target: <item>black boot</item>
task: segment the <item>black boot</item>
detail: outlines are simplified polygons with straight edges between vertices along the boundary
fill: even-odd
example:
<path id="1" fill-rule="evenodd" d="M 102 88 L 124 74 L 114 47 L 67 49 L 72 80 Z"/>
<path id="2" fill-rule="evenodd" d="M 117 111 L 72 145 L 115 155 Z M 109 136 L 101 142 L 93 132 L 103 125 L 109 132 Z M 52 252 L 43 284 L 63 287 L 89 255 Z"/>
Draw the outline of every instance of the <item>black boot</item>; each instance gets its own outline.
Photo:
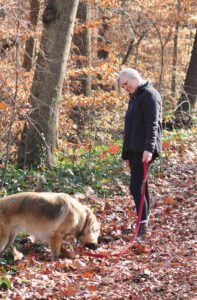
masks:
<path id="1" fill-rule="evenodd" d="M 136 240 L 142 240 L 146 238 L 151 236 L 151 229 L 150 222 L 143 222 L 145 223 L 140 223 L 139 230 L 137 235 Z"/>
<path id="2" fill-rule="evenodd" d="M 152 235 L 151 234 L 151 228 L 150 221 L 146 222 L 148 223 L 140 223 L 139 230 L 136 238 L 141 236 L 142 234 L 143 236 L 143 231 L 149 232 L 149 234 L 147 232 L 147 235 Z M 127 234 L 125 235 L 132 234 L 134 231 L 135 227 L 136 226 L 132 224 L 131 227 L 122 231 L 122 234 Z M 148 229 L 146 229 L 146 228 L 148 224 Z M 141 225 L 144 224 L 145 224 L 145 226 Z M 146 227 L 145 228 L 145 229 L 142 228 Z"/>

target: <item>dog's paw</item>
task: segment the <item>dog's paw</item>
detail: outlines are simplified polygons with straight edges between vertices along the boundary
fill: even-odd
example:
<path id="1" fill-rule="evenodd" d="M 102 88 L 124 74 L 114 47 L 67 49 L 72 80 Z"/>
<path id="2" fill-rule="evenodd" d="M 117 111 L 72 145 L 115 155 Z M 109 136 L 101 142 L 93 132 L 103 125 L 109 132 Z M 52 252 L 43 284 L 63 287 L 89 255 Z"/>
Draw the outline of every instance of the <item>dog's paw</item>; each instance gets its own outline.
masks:
<path id="1" fill-rule="evenodd" d="M 92 250 L 97 250 L 98 246 L 97 244 L 90 243 L 86 243 L 85 246 L 86 247 Z"/>
<path id="2" fill-rule="evenodd" d="M 60 258 L 64 258 L 75 259 L 77 254 L 76 253 L 73 249 L 69 249 L 69 250 L 64 247 L 61 248 L 61 253 L 59 257 Z"/>

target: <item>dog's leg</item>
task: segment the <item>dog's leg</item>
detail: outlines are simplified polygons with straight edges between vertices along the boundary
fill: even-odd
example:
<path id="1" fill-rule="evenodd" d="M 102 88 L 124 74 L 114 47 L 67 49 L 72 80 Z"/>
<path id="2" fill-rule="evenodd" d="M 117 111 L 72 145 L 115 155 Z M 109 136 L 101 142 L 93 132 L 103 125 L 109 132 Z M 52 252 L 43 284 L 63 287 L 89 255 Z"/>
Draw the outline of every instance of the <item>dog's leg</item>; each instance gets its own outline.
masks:
<path id="1" fill-rule="evenodd" d="M 61 249 L 63 238 L 61 235 L 55 235 L 51 237 L 49 241 L 49 245 L 51 250 L 54 257 L 56 257 L 60 256 L 61 252 Z"/>
<path id="2" fill-rule="evenodd" d="M 8 240 L 8 235 L 6 233 L 5 228 L 4 230 L 3 226 L 0 225 L 0 255 L 2 254 L 7 244 Z"/>
<path id="3" fill-rule="evenodd" d="M 16 236 L 16 233 L 15 232 L 11 232 L 8 239 L 7 243 L 4 249 L 4 251 L 9 248 L 14 241 Z"/>

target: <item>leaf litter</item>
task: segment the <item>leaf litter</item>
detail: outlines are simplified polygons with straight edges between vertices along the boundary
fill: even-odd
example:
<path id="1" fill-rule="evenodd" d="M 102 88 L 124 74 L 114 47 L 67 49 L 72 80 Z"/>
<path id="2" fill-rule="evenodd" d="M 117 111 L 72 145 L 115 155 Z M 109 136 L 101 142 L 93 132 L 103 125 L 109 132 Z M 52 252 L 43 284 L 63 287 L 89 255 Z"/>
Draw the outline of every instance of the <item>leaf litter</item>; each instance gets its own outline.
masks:
<path id="1" fill-rule="evenodd" d="M 153 201 L 151 215 L 152 236 L 141 242 L 135 242 L 128 253 L 120 258 L 97 259 L 77 254 L 73 260 L 68 258 L 52 260 L 49 259 L 49 251 L 41 247 L 37 252 L 30 240 L 24 246 L 29 249 L 23 256 L 14 248 L 14 262 L 19 271 L 12 275 L 10 270 L 3 272 L 5 265 L 0 263 L 0 298 L 17 300 L 26 299 L 91 299 L 95 300 L 100 299 L 129 299 L 133 300 L 154 299 L 197 299 L 196 253 L 197 249 L 195 240 L 197 230 L 196 223 L 196 162 L 194 156 L 195 145 L 190 145 L 189 149 L 179 145 L 177 151 L 178 155 L 170 155 L 166 158 L 162 158 L 161 171 L 155 179 L 152 175 L 149 182 Z M 97 251 L 118 250 L 128 243 L 132 233 L 124 234 L 124 230 L 135 227 L 136 216 L 133 201 L 126 186 L 127 193 L 123 196 L 117 195 L 113 198 L 101 198 L 88 192 L 90 196 L 88 202 L 96 207 L 95 211 L 102 224 L 102 245 Z M 82 194 L 77 194 L 81 201 L 86 201 Z"/>

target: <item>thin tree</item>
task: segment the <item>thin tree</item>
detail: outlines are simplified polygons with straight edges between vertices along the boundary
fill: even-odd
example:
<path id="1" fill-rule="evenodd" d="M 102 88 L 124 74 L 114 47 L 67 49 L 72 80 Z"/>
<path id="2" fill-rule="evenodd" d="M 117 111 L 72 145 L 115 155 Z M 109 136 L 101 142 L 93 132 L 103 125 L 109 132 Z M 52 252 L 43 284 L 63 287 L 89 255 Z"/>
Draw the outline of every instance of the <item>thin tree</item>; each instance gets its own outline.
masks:
<path id="1" fill-rule="evenodd" d="M 79 33 L 75 33 L 72 41 L 75 47 L 74 46 L 73 52 L 76 56 L 76 67 L 78 68 L 87 67 L 91 66 L 91 32 L 90 28 L 87 27 L 88 23 L 91 19 L 91 8 L 90 4 L 85 2 L 81 2 L 78 7 L 77 16 L 76 16 L 78 20 L 79 24 L 85 24 L 86 26 L 82 32 L 80 31 Z M 88 97 L 91 93 L 91 77 L 90 75 L 86 75 L 82 74 L 84 75 L 78 77 L 75 81 L 78 80 L 79 84 L 76 89 L 73 90 L 74 93 L 78 95 L 82 94 Z M 80 58 L 83 57 L 83 60 Z"/>
<path id="2" fill-rule="evenodd" d="M 76 67 L 79 69 L 85 67 L 90 67 L 92 58 L 91 55 L 91 30 L 88 26 L 88 22 L 90 22 L 91 18 L 91 5 L 86 2 L 80 2 L 79 4 L 76 19 L 77 17 L 78 24 L 83 25 L 85 24 L 85 28 L 81 31 L 74 34 L 72 42 L 74 46 L 71 53 L 75 56 Z M 85 136 L 85 132 L 84 127 L 87 123 L 89 118 L 89 106 L 79 105 L 72 105 L 69 116 L 74 122 L 76 124 L 76 128 L 77 138 L 83 140 Z M 82 75 L 70 77 L 71 83 L 70 87 L 73 93 L 77 95 L 82 94 L 86 96 L 90 96 L 91 92 L 91 74 L 82 74 Z"/>
<path id="3" fill-rule="evenodd" d="M 177 12 L 178 18 L 175 25 L 174 39 L 173 42 L 173 56 L 172 69 L 172 73 L 171 90 L 173 96 L 176 92 L 177 71 L 178 53 L 178 40 L 179 32 L 180 22 L 179 20 L 180 16 L 180 12 L 181 4 L 180 0 L 177 0 L 176 6 L 177 8 Z"/>
<path id="4" fill-rule="evenodd" d="M 26 41 L 25 48 L 25 53 L 24 57 L 23 66 L 26 70 L 26 71 L 30 71 L 34 63 L 36 54 L 36 40 L 34 36 L 30 36 Z M 37 28 L 41 10 L 40 7 L 40 0 L 31 0 L 30 3 L 30 25 L 33 32 L 35 33 Z"/>

